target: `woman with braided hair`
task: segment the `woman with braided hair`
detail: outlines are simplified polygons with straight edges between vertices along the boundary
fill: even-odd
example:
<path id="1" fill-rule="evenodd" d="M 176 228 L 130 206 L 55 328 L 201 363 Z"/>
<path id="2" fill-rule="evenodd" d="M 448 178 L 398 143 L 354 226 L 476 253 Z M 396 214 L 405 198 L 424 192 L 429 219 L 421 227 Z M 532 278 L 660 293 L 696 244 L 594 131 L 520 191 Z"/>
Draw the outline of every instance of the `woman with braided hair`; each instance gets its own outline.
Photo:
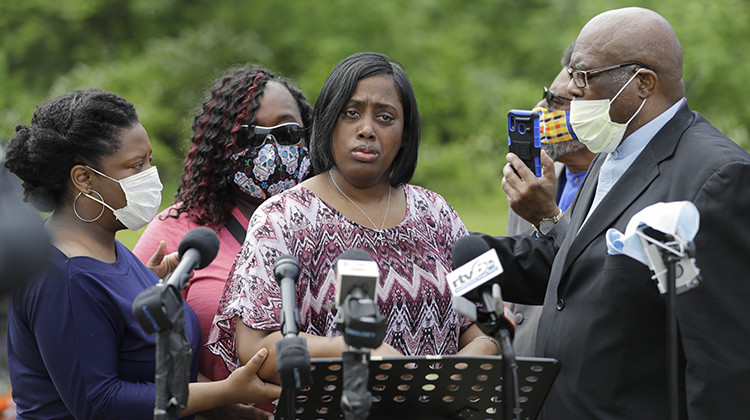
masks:
<path id="1" fill-rule="evenodd" d="M 51 99 L 37 108 L 29 126 L 18 125 L 7 149 L 5 166 L 22 180 L 25 199 L 39 210 L 52 213 L 44 224 L 53 246 L 49 265 L 31 282 L 11 295 L 8 317 L 8 366 L 19 419 L 100 419 L 104 418 L 135 419 L 153 418 L 156 392 L 154 381 L 156 351 L 155 336 L 144 332 L 133 315 L 132 304 L 138 294 L 156 283 L 177 266 L 177 254 L 155 254 L 148 269 L 114 236 L 121 229 L 139 230 L 153 218 L 160 206 L 162 186 L 155 166 L 151 166 L 152 152 L 149 138 L 132 104 L 116 94 L 92 89 L 73 92 Z M 268 401 L 278 397 L 280 388 L 262 382 L 255 373 L 268 352 L 263 349 L 237 376 L 236 371 L 224 381 L 190 384 L 187 406 L 181 415 L 240 403 Z M 185 305 L 185 329 L 194 354 L 199 350 L 199 324 L 194 312 Z M 197 377 L 197 358 L 193 358 L 191 380 Z"/>
<path id="2" fill-rule="evenodd" d="M 158 247 L 161 253 L 176 251 L 180 241 L 188 231 L 200 226 L 206 226 L 216 231 L 220 239 L 220 248 L 217 256 L 209 266 L 195 272 L 186 293 L 186 300 L 198 315 L 205 344 L 229 272 L 244 239 L 250 216 L 265 199 L 304 180 L 311 168 L 306 145 L 307 127 L 311 126 L 312 110 L 303 93 L 288 81 L 259 66 L 250 65 L 229 70 L 213 84 L 194 120 L 192 144 L 187 156 L 184 174 L 174 204 L 159 215 L 146 229 L 133 251 L 145 263 Z M 200 373 L 211 380 L 220 380 L 230 375 L 222 359 L 201 348 Z"/>

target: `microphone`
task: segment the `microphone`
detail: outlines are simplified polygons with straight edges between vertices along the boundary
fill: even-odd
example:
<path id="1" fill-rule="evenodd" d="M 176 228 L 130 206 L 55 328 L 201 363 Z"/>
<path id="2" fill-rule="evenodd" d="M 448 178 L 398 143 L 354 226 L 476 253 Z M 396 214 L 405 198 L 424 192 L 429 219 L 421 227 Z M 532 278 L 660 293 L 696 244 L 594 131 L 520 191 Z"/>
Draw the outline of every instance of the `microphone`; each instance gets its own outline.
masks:
<path id="1" fill-rule="evenodd" d="M 203 226 L 194 229 L 187 233 L 180 242 L 178 246 L 178 253 L 180 257 L 180 262 L 171 275 L 167 278 L 167 282 L 176 286 L 181 291 L 184 287 L 191 271 L 204 268 L 211 263 L 218 253 L 220 245 L 218 237 L 214 231 L 209 228 Z"/>
<path id="2" fill-rule="evenodd" d="M 698 230 L 700 213 L 692 202 L 657 203 L 645 208 L 631 218 L 625 232 L 637 223 L 634 232 L 645 256 L 650 270 L 655 273 L 652 277 L 656 282 L 660 294 L 666 295 L 668 387 L 670 412 L 676 418 L 678 412 L 680 383 L 679 352 L 679 333 L 677 319 L 677 296 L 699 286 L 702 280 L 694 258 L 695 254 L 695 245 L 692 240 Z M 665 212 L 670 215 L 671 219 L 663 217 Z M 610 243 L 609 237 L 607 243 L 609 251 Z"/>
<path id="3" fill-rule="evenodd" d="M 470 235 L 458 238 L 451 251 L 455 270 L 446 276 L 453 295 L 454 309 L 468 319 L 475 322 L 482 332 L 499 340 L 504 361 L 502 370 L 503 384 L 503 419 L 520 419 L 520 404 L 516 358 L 512 343 L 515 330 L 515 323 L 513 313 L 503 302 L 499 283 L 503 270 L 497 254 L 485 241 L 478 237 Z M 484 308 L 477 308 L 476 303 L 481 303 Z"/>
<path id="4" fill-rule="evenodd" d="M 274 265 L 274 275 L 279 284 L 281 295 L 281 306 L 280 325 L 283 339 L 276 342 L 276 367 L 280 378 L 282 389 L 277 412 L 278 418 L 290 420 L 295 419 L 295 410 L 296 392 L 311 383 L 310 357 L 305 338 L 298 336 L 299 330 L 299 316 L 296 305 L 296 286 L 300 273 L 299 261 L 294 257 L 289 255 L 281 255 Z"/>
<path id="5" fill-rule="evenodd" d="M 276 262 L 274 266 L 274 275 L 280 286 L 282 306 L 281 322 L 281 331 L 284 338 L 297 336 L 299 331 L 299 316 L 296 307 L 296 293 L 295 286 L 298 280 L 300 272 L 299 263 L 295 257 L 288 255 L 282 255 Z"/>
<path id="6" fill-rule="evenodd" d="M 210 264 L 217 255 L 220 243 L 216 233 L 207 227 L 199 227 L 187 233 L 180 242 L 178 246 L 178 252 L 180 256 L 180 262 L 173 272 L 163 281 L 141 292 L 134 301 L 132 308 L 134 315 L 144 331 L 149 334 L 166 330 L 172 327 L 175 323 L 178 309 L 182 303 L 182 297 L 180 293 L 184 287 L 192 270 L 203 268 Z"/>
<path id="7" fill-rule="evenodd" d="M 366 296 L 373 300 L 375 299 L 376 289 L 380 276 L 378 268 L 376 264 L 369 253 L 359 248 L 355 248 L 343 252 L 339 257 L 335 266 L 335 270 L 337 283 L 336 290 L 336 302 L 338 307 L 343 306 L 345 298 L 357 288 L 362 291 L 362 297 Z"/>
<path id="8" fill-rule="evenodd" d="M 37 274 L 49 265 L 52 248 L 49 236 L 44 229 L 42 220 L 37 212 L 30 206 L 23 202 L 23 195 L 17 178 L 5 169 L 2 156 L 4 152 L 0 145 L 0 297 L 5 295 L 33 280 Z"/>
<path id="9" fill-rule="evenodd" d="M 687 242 L 671 235 L 642 224 L 637 228 L 636 233 L 651 270 L 654 274 L 654 279 L 661 294 L 666 294 L 668 287 L 668 278 L 664 255 L 668 255 L 675 260 L 675 291 L 678 296 L 700 285 L 702 280 L 700 276 L 700 271 L 696 265 L 695 258 L 695 244 L 691 241 Z"/>
<path id="10" fill-rule="evenodd" d="M 188 232 L 179 243 L 178 248 L 180 262 L 170 276 L 155 285 L 144 290 L 136 296 L 132 306 L 133 315 L 146 334 L 157 333 L 156 344 L 155 373 L 154 380 L 156 387 L 154 417 L 159 419 L 173 417 L 187 406 L 189 389 L 191 350 L 185 329 L 184 304 L 181 292 L 192 270 L 206 267 L 217 255 L 219 247 L 219 240 L 215 232 L 206 227 L 199 227 Z"/>
<path id="11" fill-rule="evenodd" d="M 385 319 L 379 313 L 375 299 L 377 285 L 380 277 L 377 265 L 373 260 L 370 254 L 363 250 L 355 248 L 342 253 L 336 263 L 335 270 L 337 280 L 336 295 L 336 300 L 339 311 L 336 318 L 337 329 L 342 332 L 346 343 L 352 347 L 365 348 L 378 348 L 385 337 Z"/>
<path id="12" fill-rule="evenodd" d="M 379 269 L 370 254 L 363 250 L 354 248 L 342 253 L 336 263 L 335 270 L 337 280 L 336 299 L 338 310 L 336 318 L 337 328 L 342 334 L 348 347 L 342 354 L 343 371 L 341 401 L 341 407 L 345 419 L 363 419 L 368 417 L 372 401 L 372 396 L 368 389 L 370 350 L 379 347 L 385 337 L 386 319 L 380 315 L 375 301 L 376 289 L 379 279 Z"/>
<path id="13" fill-rule="evenodd" d="M 477 323 L 481 330 L 490 336 L 499 329 L 506 330 L 513 337 L 515 329 L 515 323 L 513 313 L 503 302 L 499 283 L 503 269 L 496 252 L 481 238 L 469 235 L 458 239 L 452 249 L 453 264 L 455 269 L 446 276 L 452 292 L 454 309 L 467 318 Z M 485 310 L 477 310 L 476 303 L 481 303 Z"/>

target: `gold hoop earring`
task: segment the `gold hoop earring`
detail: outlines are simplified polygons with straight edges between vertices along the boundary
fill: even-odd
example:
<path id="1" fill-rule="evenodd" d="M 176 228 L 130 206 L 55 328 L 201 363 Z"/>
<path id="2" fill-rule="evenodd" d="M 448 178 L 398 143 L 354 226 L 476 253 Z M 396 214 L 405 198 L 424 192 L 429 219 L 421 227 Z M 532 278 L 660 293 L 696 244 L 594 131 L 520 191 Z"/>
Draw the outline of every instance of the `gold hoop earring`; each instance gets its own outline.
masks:
<path id="1" fill-rule="evenodd" d="M 82 221 L 88 223 L 94 222 L 98 220 L 102 216 L 104 212 L 104 205 L 102 205 L 102 209 L 99 215 L 92 219 L 85 219 L 80 216 L 76 209 L 76 205 L 78 198 L 83 194 L 80 190 L 74 200 L 73 205 L 74 214 Z M 97 195 L 103 204 L 103 198 L 100 193 L 92 189 L 91 192 Z"/>

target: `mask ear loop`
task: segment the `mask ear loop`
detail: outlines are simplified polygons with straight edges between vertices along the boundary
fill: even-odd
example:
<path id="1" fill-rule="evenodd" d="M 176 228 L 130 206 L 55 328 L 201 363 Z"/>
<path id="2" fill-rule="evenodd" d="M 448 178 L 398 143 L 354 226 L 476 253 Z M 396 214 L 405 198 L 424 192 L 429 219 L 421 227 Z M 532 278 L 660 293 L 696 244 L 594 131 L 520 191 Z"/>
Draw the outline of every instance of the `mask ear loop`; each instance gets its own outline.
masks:
<path id="1" fill-rule="evenodd" d="M 644 99 L 642 102 L 642 103 L 637 110 L 625 124 L 628 125 L 632 122 L 632 121 L 638 114 L 642 108 L 645 104 L 645 103 L 648 98 L 644 98 Z"/>
<path id="2" fill-rule="evenodd" d="M 610 100 L 610 104 L 614 102 L 614 101 L 629 84 L 638 74 L 644 68 L 639 68 L 636 72 L 621 88 L 614 97 Z"/>
<path id="3" fill-rule="evenodd" d="M 74 214 L 82 221 L 88 223 L 95 222 L 103 215 L 105 206 L 101 194 L 94 190 L 91 190 L 91 193 L 97 194 L 101 201 L 96 200 L 91 197 L 87 194 L 83 194 L 81 190 L 74 199 L 73 206 Z M 76 204 L 78 199 L 81 195 L 85 195 L 87 197 L 92 198 L 92 200 L 102 203 L 102 208 L 99 215 L 92 219 L 85 219 L 79 215 L 77 211 Z"/>
<path id="4" fill-rule="evenodd" d="M 623 86 L 613 98 L 610 102 L 610 105 L 619 95 L 629 84 L 638 74 L 644 68 L 639 68 L 636 72 Z M 625 125 L 629 125 L 632 121 L 638 114 L 642 108 L 645 104 L 645 103 L 648 98 L 644 98 L 644 99 L 641 104 L 637 110 L 625 124 Z"/>

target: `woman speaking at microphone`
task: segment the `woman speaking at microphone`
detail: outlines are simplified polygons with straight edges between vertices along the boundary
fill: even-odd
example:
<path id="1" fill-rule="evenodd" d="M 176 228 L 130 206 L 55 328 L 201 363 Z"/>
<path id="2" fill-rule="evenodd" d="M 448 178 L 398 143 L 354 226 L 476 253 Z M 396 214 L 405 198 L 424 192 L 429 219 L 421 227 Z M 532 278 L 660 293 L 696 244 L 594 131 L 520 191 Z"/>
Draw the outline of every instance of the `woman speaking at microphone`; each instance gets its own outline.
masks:
<path id="1" fill-rule="evenodd" d="M 377 301 L 380 312 L 387 320 L 384 344 L 372 353 L 386 356 L 454 354 L 498 354 L 498 347 L 476 327 L 452 310 L 450 292 L 445 275 L 452 270 L 451 248 L 456 239 L 467 234 L 466 228 L 453 208 L 438 194 L 408 183 L 415 171 L 420 135 L 420 123 L 416 100 L 410 82 L 401 66 L 380 53 L 359 53 L 344 59 L 333 70 L 319 94 L 314 111 L 310 153 L 316 176 L 269 199 L 260 206 L 251 219 L 247 237 L 228 280 L 209 338 L 209 348 L 224 358 L 230 368 L 243 364 L 260 348 L 276 349 L 273 343 L 281 339 L 279 316 L 281 296 L 273 271 L 276 260 L 283 255 L 293 255 L 300 263 L 301 273 L 296 289 L 296 301 L 301 323 L 300 331 L 307 341 L 311 357 L 339 357 L 346 346 L 336 329 L 334 263 L 345 250 L 359 248 L 369 253 L 380 268 L 380 279 L 377 289 Z M 276 359 L 271 355 L 258 373 L 263 378 L 276 378 Z"/>
<path id="2" fill-rule="evenodd" d="M 137 295 L 174 269 L 178 263 L 176 254 L 164 255 L 163 249 L 153 256 L 151 271 L 114 237 L 122 229 L 138 230 L 147 224 L 159 210 L 162 186 L 155 166 L 151 166 L 152 150 L 148 136 L 131 103 L 112 93 L 92 89 L 72 92 L 52 99 L 36 108 L 30 126 L 18 125 L 8 147 L 5 166 L 22 180 L 25 196 L 38 210 L 52 213 L 44 224 L 54 246 L 50 267 L 25 287 L 11 296 L 8 318 L 8 362 L 13 393 L 19 419 L 73 418 L 80 419 L 120 418 L 137 419 L 153 418 L 155 403 L 155 335 L 145 335 L 132 313 L 132 303 Z M 279 395 L 279 388 L 262 382 L 255 373 L 267 354 L 261 350 L 250 362 L 224 381 L 190 384 L 187 405 L 181 416 L 228 404 L 273 400 Z M 194 312 L 185 305 L 185 329 L 192 344 L 192 379 L 196 376 L 200 331 Z"/>

